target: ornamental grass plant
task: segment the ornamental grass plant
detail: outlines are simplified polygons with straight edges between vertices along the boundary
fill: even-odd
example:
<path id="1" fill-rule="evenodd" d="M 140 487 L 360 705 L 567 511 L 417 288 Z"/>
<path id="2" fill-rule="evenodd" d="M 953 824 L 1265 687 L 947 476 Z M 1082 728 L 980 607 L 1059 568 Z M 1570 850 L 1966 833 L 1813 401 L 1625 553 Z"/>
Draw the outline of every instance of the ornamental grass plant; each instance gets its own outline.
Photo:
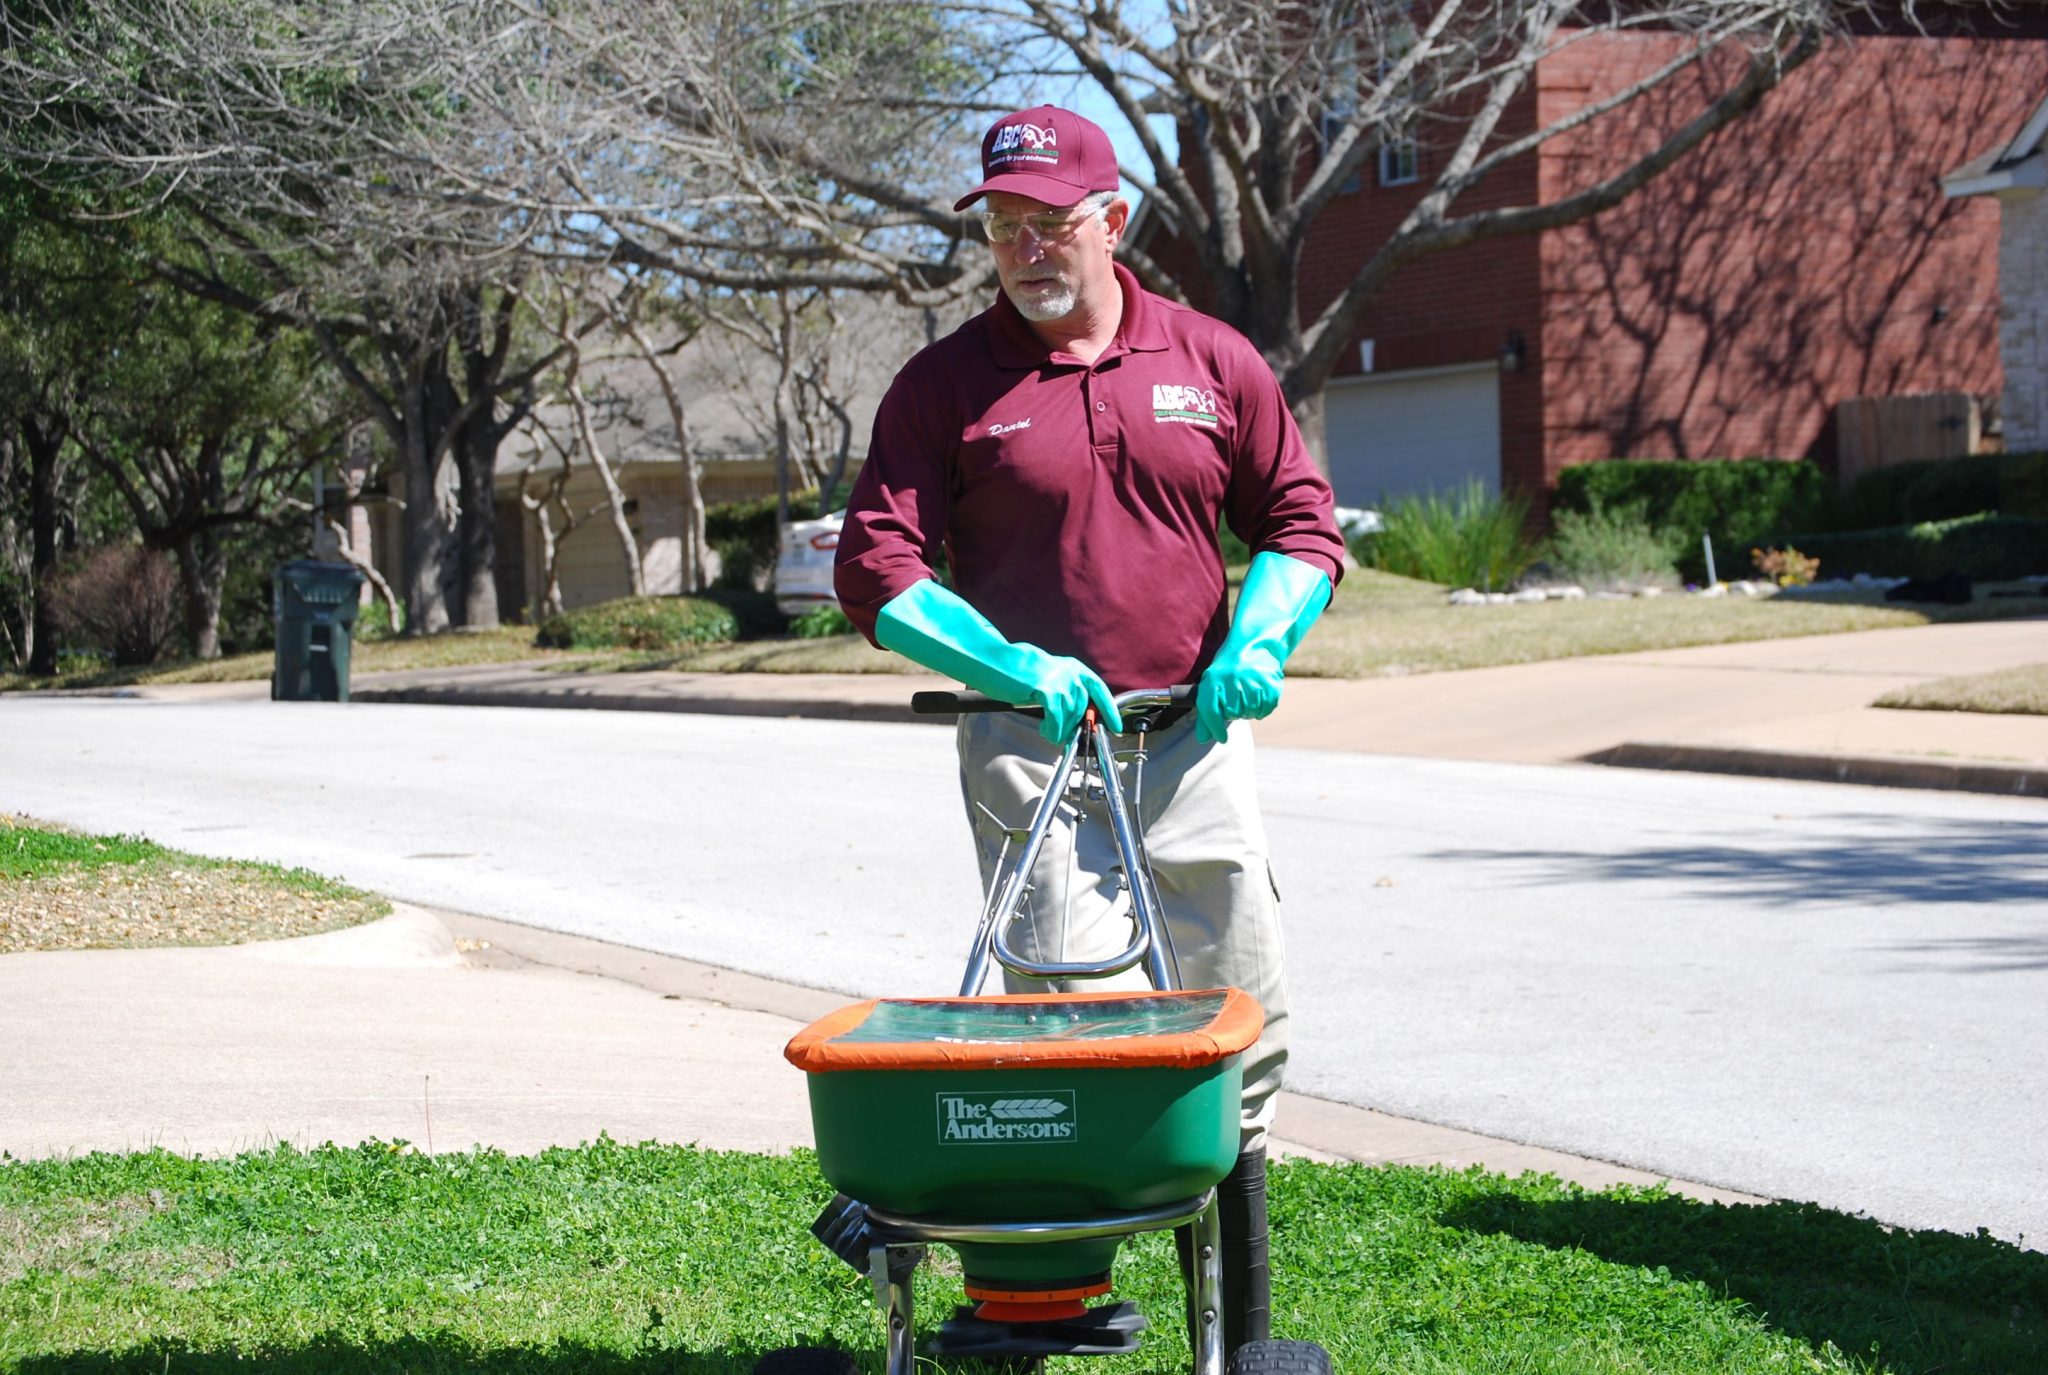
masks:
<path id="1" fill-rule="evenodd" d="M 1449 586 L 1499 590 L 1510 586 L 1535 560 L 1539 546 L 1529 532 L 1529 505 L 1524 497 L 1497 495 L 1475 478 L 1458 490 L 1396 499 L 1381 508 L 1382 529 L 1361 539 L 1354 552 L 1361 564 L 1412 579 Z"/>
<path id="2" fill-rule="evenodd" d="M 1636 502 L 1610 508 L 1596 503 L 1586 511 L 1563 509 L 1555 514 L 1553 531 L 1544 548 L 1544 560 L 1549 566 L 1552 581 L 1583 586 L 1590 590 L 1640 589 L 1646 587 L 1673 588 L 1679 585 L 1677 537 L 1658 530 L 1648 516 L 1646 503 Z"/>

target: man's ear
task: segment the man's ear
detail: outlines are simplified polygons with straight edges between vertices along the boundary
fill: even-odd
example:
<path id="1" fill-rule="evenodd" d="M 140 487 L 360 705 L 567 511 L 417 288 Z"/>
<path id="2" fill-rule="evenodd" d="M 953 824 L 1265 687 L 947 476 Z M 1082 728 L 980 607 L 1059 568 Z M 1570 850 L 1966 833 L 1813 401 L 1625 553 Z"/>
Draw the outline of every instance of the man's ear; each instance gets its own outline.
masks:
<path id="1" fill-rule="evenodd" d="M 1112 251 L 1120 242 L 1130 217 L 1131 209 L 1129 202 L 1120 196 L 1108 205 L 1104 212 L 1107 242 Z"/>

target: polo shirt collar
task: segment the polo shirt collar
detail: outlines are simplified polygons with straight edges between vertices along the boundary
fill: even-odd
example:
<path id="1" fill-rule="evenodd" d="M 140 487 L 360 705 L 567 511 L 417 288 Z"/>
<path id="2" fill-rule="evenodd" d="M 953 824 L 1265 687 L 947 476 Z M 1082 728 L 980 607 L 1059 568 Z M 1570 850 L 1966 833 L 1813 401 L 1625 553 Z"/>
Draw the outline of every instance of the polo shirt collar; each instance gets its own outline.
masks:
<path id="1" fill-rule="evenodd" d="M 1126 352 L 1164 351 L 1171 345 L 1155 304 L 1134 276 L 1122 263 L 1112 265 L 1123 300 L 1123 310 L 1116 337 L 1099 362 Z M 990 314 L 990 342 L 992 361 L 999 367 L 1017 370 L 1037 370 L 1051 358 L 1052 352 L 1000 288 Z"/>

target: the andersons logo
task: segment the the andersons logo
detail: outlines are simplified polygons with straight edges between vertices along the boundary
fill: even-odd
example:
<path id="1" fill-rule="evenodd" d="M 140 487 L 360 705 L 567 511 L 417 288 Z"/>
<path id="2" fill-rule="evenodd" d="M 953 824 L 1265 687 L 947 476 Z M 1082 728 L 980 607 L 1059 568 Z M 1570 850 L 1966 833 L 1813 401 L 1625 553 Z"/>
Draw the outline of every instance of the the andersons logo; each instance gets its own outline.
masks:
<path id="1" fill-rule="evenodd" d="M 1074 1092 L 1055 1090 L 1029 1096 L 1009 1096 L 992 1093 L 939 1093 L 936 1097 L 939 1144 L 1050 1143 L 1072 1142 L 1078 1139 L 1078 1125 Z"/>
<path id="2" fill-rule="evenodd" d="M 1025 160 L 1050 163 L 1059 162 L 1056 129 L 1050 126 L 1038 126 L 1028 122 L 1003 127 L 997 131 L 989 151 L 989 161 Z"/>
<path id="3" fill-rule="evenodd" d="M 1214 392 L 1189 385 L 1154 384 L 1152 390 L 1155 422 L 1195 424 L 1214 427 L 1219 424 L 1219 415 Z"/>

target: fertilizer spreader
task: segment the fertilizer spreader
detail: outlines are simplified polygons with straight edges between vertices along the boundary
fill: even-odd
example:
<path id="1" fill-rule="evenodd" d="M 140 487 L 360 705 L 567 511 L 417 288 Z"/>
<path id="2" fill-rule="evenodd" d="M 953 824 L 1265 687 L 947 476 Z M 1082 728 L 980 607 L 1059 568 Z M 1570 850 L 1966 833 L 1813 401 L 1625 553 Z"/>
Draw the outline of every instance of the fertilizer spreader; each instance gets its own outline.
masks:
<path id="1" fill-rule="evenodd" d="M 1164 713 L 1186 707 L 1190 688 L 1120 694 L 1125 733 L 1114 737 L 1089 713 L 1063 752 L 1028 827 L 1006 829 L 957 997 L 873 999 L 838 1010 L 797 1034 L 785 1053 L 807 1076 L 820 1169 L 839 1193 L 812 1227 L 827 1247 L 871 1279 L 886 1320 L 886 1375 L 912 1375 L 916 1351 L 911 1275 L 934 1242 L 957 1251 L 969 1300 L 926 1341 L 924 1355 L 986 1361 L 1005 1371 L 1033 1371 L 1052 1355 L 1111 1355 L 1135 1350 L 1148 1322 L 1133 1303 L 1088 1304 L 1110 1291 L 1113 1260 L 1123 1240 L 1145 1231 L 1177 1230 L 1195 1375 L 1330 1375 L 1329 1357 L 1313 1343 L 1253 1340 L 1226 1354 L 1220 1317 L 1223 1283 L 1217 1188 L 1238 1156 L 1241 1055 L 1258 1039 L 1265 1018 L 1255 999 L 1237 989 L 1183 990 L 1132 798 L 1141 797 L 1146 734 Z M 1019 955 L 1008 933 L 1025 915 L 1034 867 L 1051 827 L 1088 810 L 1107 817 L 1121 860 L 1133 935 L 1122 953 L 1097 963 L 1042 962 Z M 1111 977 L 1143 965 L 1151 991 L 981 995 L 992 962 L 1025 979 L 1058 983 Z M 755 1375 L 854 1375 L 853 1358 L 830 1348 L 785 1348 L 762 1357 Z M 925 714 L 1021 710 L 970 692 L 917 693 L 912 708 Z M 1069 806 L 1073 788 L 1100 804 L 1091 810 Z"/>

